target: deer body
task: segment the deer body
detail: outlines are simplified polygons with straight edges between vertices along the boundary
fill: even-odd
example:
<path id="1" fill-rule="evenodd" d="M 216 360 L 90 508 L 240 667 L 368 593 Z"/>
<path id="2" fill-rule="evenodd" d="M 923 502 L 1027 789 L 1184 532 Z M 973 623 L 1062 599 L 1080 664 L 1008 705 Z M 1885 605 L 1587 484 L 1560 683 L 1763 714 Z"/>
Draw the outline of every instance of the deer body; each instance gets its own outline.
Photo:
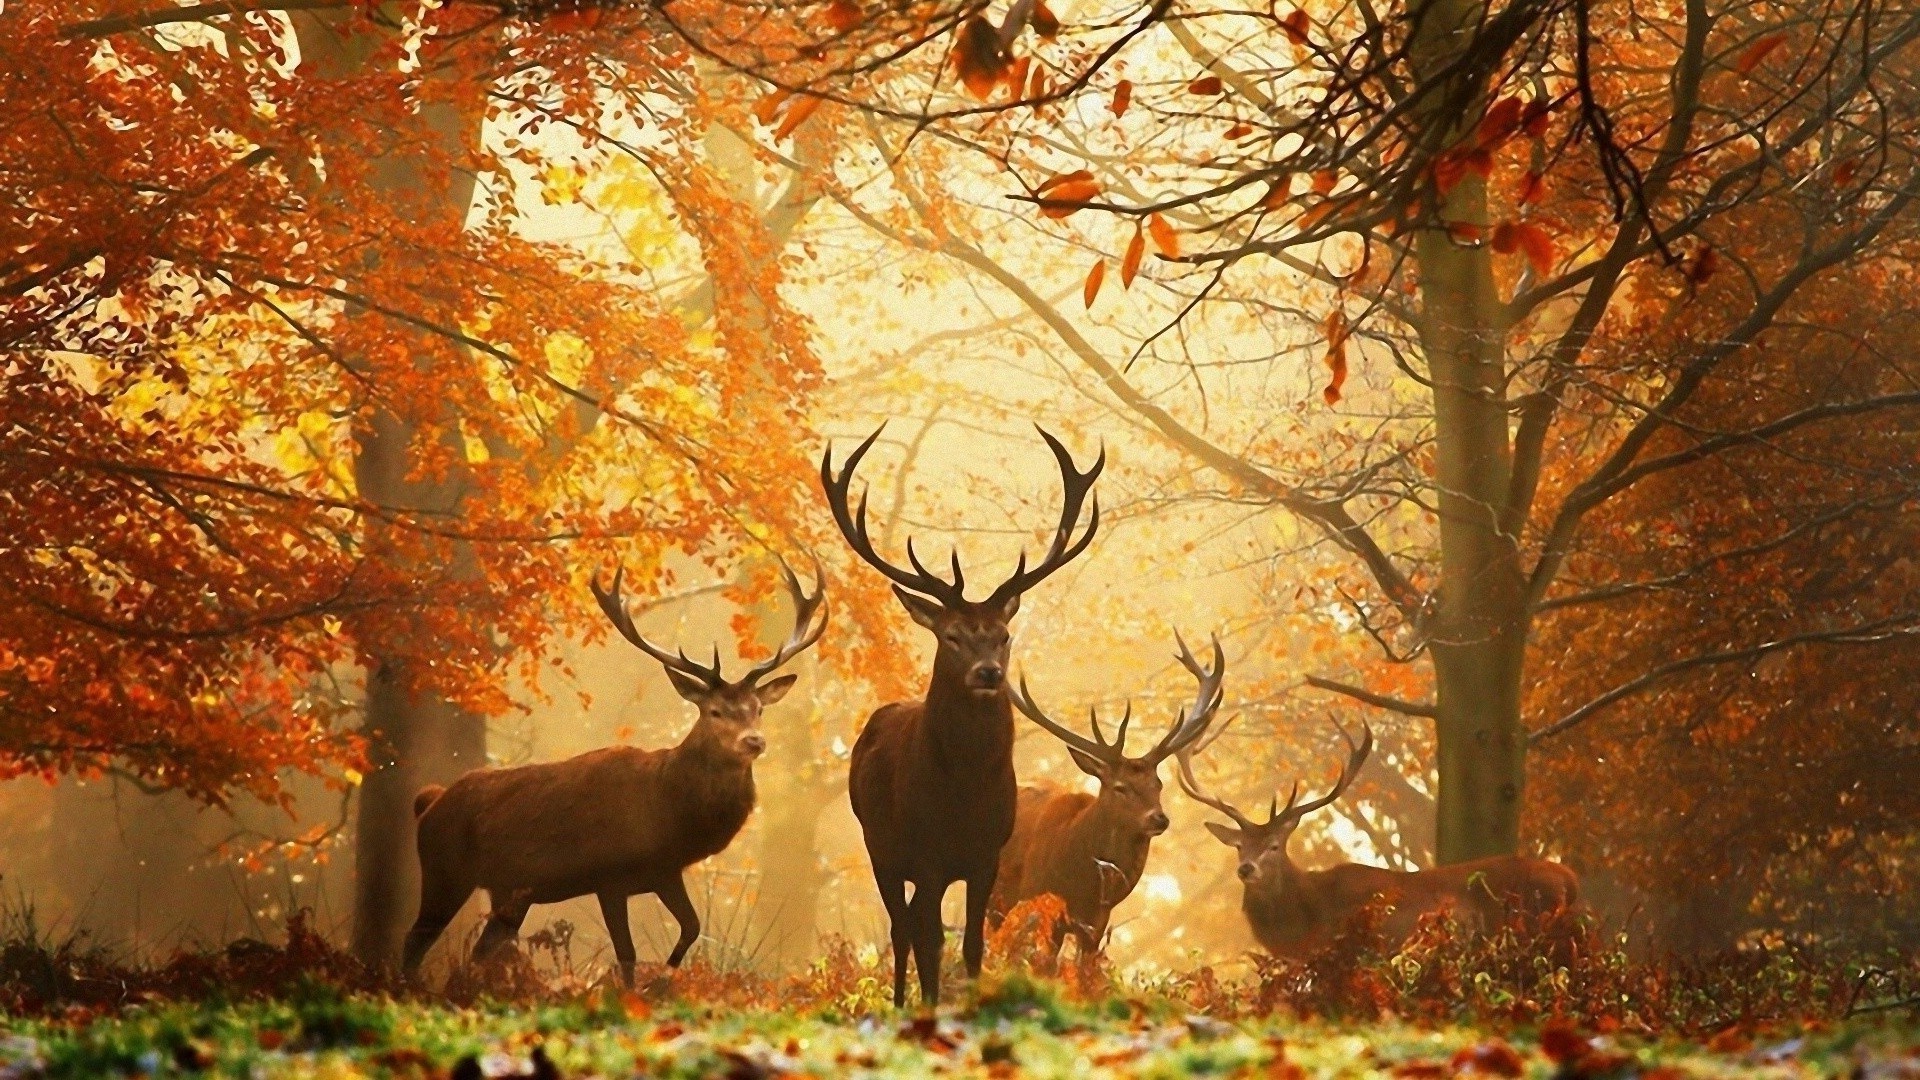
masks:
<path id="1" fill-rule="evenodd" d="M 937 645 L 929 686 L 922 701 L 886 704 L 872 714 L 850 753 L 849 795 L 888 917 L 895 964 L 894 1003 L 904 1006 L 909 955 L 918 970 L 923 1003 L 937 1004 L 944 929 L 940 909 L 945 894 L 956 881 L 967 885 L 962 955 L 969 976 L 978 977 L 983 957 L 987 904 L 996 882 L 1000 851 L 1014 829 L 1017 788 L 1012 760 L 1013 723 L 1006 677 L 1011 638 L 1009 626 L 1023 593 L 1085 550 L 1098 528 L 1097 502 L 1084 532 L 1074 538 L 1082 506 L 1104 463 L 1104 455 L 1088 472 L 1079 472 L 1061 443 L 1041 431 L 1062 472 L 1066 495 L 1053 541 L 1040 563 L 1030 570 L 1023 554 L 1014 574 L 982 601 L 968 601 L 957 553 L 949 580 L 925 570 L 908 541 L 909 571 L 879 556 L 867 532 L 864 496 L 856 511 L 849 503 L 854 470 L 881 432 L 876 431 L 850 455 L 838 478 L 833 474 L 831 451 L 822 459 L 821 480 L 834 519 L 855 553 L 893 582 L 895 594 L 916 623 L 935 634 Z"/>
<path id="2" fill-rule="evenodd" d="M 784 697 L 795 676 L 757 681 L 819 638 L 826 621 L 812 622 L 824 593 L 806 596 L 789 570 L 787 576 L 797 611 L 793 638 L 736 683 L 722 678 L 717 658 L 709 668 L 665 652 L 638 635 L 619 597 L 619 574 L 610 592 L 594 591 L 621 634 L 664 664 L 677 691 L 700 707 L 700 717 L 678 745 L 661 750 L 615 747 L 591 751 L 563 761 L 469 772 L 444 789 L 429 786 L 415 798 L 423 888 L 419 915 L 406 941 L 402 967 L 410 974 L 475 889 L 487 890 L 492 908 L 473 956 L 483 958 L 514 940 L 531 906 L 593 894 L 599 901 L 624 981 L 631 985 L 636 957 L 626 907 L 631 895 L 655 894 L 677 921 L 681 933 L 666 963 L 676 968 L 698 936 L 701 923 L 684 886 L 684 869 L 727 848 L 756 805 L 752 766 L 766 744 L 758 729 L 762 708 Z"/>
<path id="3" fill-rule="evenodd" d="M 1076 765 L 1099 782 L 1098 795 L 1046 786 L 1025 787 L 1020 790 L 1014 835 L 1001 854 L 999 883 L 989 910 L 998 919 L 1020 902 L 1051 893 L 1065 903 L 1066 919 L 1055 927 L 1049 949 L 1056 954 L 1068 932 L 1075 936 L 1082 965 L 1090 965 L 1101 949 L 1114 907 L 1130 895 L 1143 874 L 1153 838 L 1164 832 L 1170 823 L 1161 806 L 1160 762 L 1203 736 L 1222 699 L 1224 656 L 1216 639 L 1212 670 L 1201 667 L 1182 642 L 1178 658 L 1200 684 L 1195 700 L 1163 738 L 1143 756 L 1129 759 L 1124 752 L 1130 709 L 1112 743 L 1106 741 L 1096 716 L 1090 716 L 1091 740 L 1053 721 L 1032 701 L 1023 681 L 1012 702 L 1024 715 L 1065 742 Z"/>
<path id="4" fill-rule="evenodd" d="M 1389 909 L 1383 931 L 1392 942 L 1403 941 L 1423 914 L 1450 910 L 1471 931 L 1484 933 L 1514 916 L 1538 917 L 1570 909 L 1578 900 L 1578 878 L 1571 869 L 1554 862 L 1514 855 L 1492 857 L 1418 871 L 1398 871 L 1346 862 L 1323 870 L 1302 870 L 1286 850 L 1295 830 L 1304 816 L 1337 800 L 1352 783 L 1374 744 L 1369 729 L 1356 745 L 1342 728 L 1350 753 L 1333 787 L 1324 795 L 1301 804 L 1297 783 L 1284 809 L 1276 802 L 1265 823 L 1256 823 L 1232 805 L 1205 793 L 1194 778 L 1188 750 L 1179 755 L 1179 781 L 1188 795 L 1228 816 L 1234 825 L 1208 822 L 1208 830 L 1239 853 L 1238 875 L 1244 886 L 1242 911 L 1261 946 L 1277 956 L 1301 956 L 1330 941 L 1347 922 L 1369 904 L 1384 903 Z"/>

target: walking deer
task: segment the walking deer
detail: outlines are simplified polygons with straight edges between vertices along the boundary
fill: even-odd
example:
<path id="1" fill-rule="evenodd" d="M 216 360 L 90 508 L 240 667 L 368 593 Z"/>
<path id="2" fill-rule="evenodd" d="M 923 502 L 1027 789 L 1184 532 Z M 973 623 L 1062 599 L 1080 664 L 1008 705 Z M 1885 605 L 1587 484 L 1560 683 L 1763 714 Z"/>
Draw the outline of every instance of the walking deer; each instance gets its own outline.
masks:
<path id="1" fill-rule="evenodd" d="M 809 596 L 784 562 L 781 567 L 795 608 L 795 630 L 775 653 L 734 682 L 723 678 L 717 645 L 712 664 L 699 664 L 650 642 L 637 630 L 620 594 L 623 571 L 617 569 L 609 588 L 590 583 L 601 608 L 621 635 L 663 666 L 674 689 L 700 712 L 680 744 L 662 751 L 610 746 L 558 762 L 468 772 L 446 788 L 427 787 L 415 799 L 423 887 L 418 918 L 406 940 L 403 967 L 410 974 L 475 888 L 487 890 L 493 907 L 473 954 L 478 960 L 513 942 L 531 906 L 596 894 L 625 983 L 631 986 L 636 956 L 626 910 L 630 895 L 654 893 L 679 924 L 679 937 L 666 963 L 676 969 L 699 934 L 700 922 L 681 877 L 685 868 L 726 849 L 756 805 L 752 765 L 766 747 L 760 726 L 762 709 L 784 697 L 797 676 L 766 677 L 816 642 L 825 629 L 824 578 L 815 562 L 816 590 Z"/>
<path id="2" fill-rule="evenodd" d="M 1013 830 L 1017 793 L 1012 759 L 1013 725 L 1006 678 L 1010 647 L 1009 624 L 1024 594 L 1086 550 L 1099 526 L 1097 498 L 1084 531 L 1075 537 L 1083 504 L 1105 464 L 1104 450 L 1089 471 L 1080 472 L 1061 443 L 1041 430 L 1063 476 L 1064 502 L 1053 540 L 1041 562 L 1029 570 L 1024 551 L 1013 574 L 982 601 L 967 601 L 958 553 L 953 555 L 951 582 L 925 569 L 908 541 L 909 572 L 878 555 L 868 534 L 865 494 L 856 510 L 849 509 L 849 490 L 855 470 L 881 432 L 875 431 L 848 458 L 838 478 L 833 474 L 831 449 L 822 460 L 821 479 L 835 521 L 856 554 L 888 578 L 911 617 L 938 640 L 930 681 L 923 700 L 886 704 L 873 713 L 852 748 L 849 792 L 888 917 L 895 963 L 894 1003 L 903 1007 L 909 948 L 917 965 L 923 1003 L 937 1004 L 943 931 L 940 902 L 953 882 L 967 885 L 962 955 L 969 977 L 979 976 L 987 901 L 995 885 L 1000 850 Z"/>
<path id="3" fill-rule="evenodd" d="M 1224 654 L 1215 638 L 1211 668 L 1202 667 L 1182 640 L 1178 659 L 1199 683 L 1195 698 L 1166 733 L 1145 755 L 1129 758 L 1124 754 L 1131 704 L 1119 722 L 1113 742 L 1106 741 L 1097 714 L 1089 710 L 1090 739 L 1052 720 L 1032 701 L 1024 680 L 1012 694 L 1012 704 L 1032 721 L 1064 742 L 1075 765 L 1099 782 L 1098 795 L 1046 786 L 1021 787 L 1012 838 L 1001 851 L 998 882 L 988 909 L 997 920 L 1019 902 L 1051 893 L 1064 902 L 1066 919 L 1055 925 L 1048 955 L 1057 954 L 1067 933 L 1075 935 L 1082 965 L 1090 965 L 1102 946 L 1113 909 L 1133 891 L 1143 873 L 1152 840 L 1170 826 L 1161 804 L 1162 782 L 1157 770 L 1161 762 L 1203 736 L 1222 701 Z"/>
<path id="4" fill-rule="evenodd" d="M 1382 901 L 1391 909 L 1385 928 L 1391 941 L 1403 941 L 1423 914 L 1450 909 L 1474 931 L 1487 931 L 1513 915 L 1536 917 L 1568 910 L 1577 901 L 1578 880 L 1573 871 L 1556 862 L 1519 856 L 1495 856 L 1419 871 L 1398 871 L 1347 862 L 1322 870 L 1303 870 L 1287 852 L 1288 842 L 1301 819 L 1337 800 L 1351 784 L 1371 751 L 1374 742 L 1369 727 L 1358 744 L 1336 723 L 1350 754 L 1333 786 L 1325 795 L 1300 803 L 1297 781 L 1284 808 L 1275 800 L 1265 823 L 1255 823 L 1227 802 L 1204 793 L 1194 778 L 1190 756 L 1201 747 L 1190 746 L 1177 755 L 1179 784 L 1189 796 L 1231 818 L 1233 825 L 1206 823 L 1213 835 L 1239 853 L 1238 875 L 1244 886 L 1243 911 L 1258 942 L 1276 956 L 1302 956 L 1327 943 L 1350 918 L 1370 903 Z"/>

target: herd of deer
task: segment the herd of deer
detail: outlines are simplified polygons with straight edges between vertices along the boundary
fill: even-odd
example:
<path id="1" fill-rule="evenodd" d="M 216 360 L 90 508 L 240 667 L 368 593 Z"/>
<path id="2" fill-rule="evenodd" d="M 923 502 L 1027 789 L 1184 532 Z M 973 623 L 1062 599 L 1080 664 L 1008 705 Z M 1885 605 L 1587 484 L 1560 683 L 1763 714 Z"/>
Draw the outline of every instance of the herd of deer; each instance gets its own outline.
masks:
<path id="1" fill-rule="evenodd" d="M 1054 539 L 1036 566 L 1025 561 L 984 600 L 969 602 L 957 554 L 949 579 L 925 569 L 908 541 L 906 570 L 878 555 L 868 534 L 865 498 L 848 505 L 853 473 L 880 433 L 874 432 L 835 475 L 829 449 L 820 476 L 833 517 L 854 552 L 888 579 L 912 619 L 937 637 L 933 671 L 923 700 L 886 704 L 874 712 L 852 748 L 849 792 L 890 924 L 896 1006 L 904 1006 L 909 955 L 916 961 L 923 1002 L 937 1002 L 942 945 L 941 902 L 953 882 L 967 885 L 962 954 L 969 977 L 980 974 L 987 921 L 1027 899 L 1053 893 L 1066 907 L 1051 947 L 1072 933 L 1085 960 L 1101 948 L 1112 910 L 1140 881 L 1152 839 L 1167 829 L 1158 766 L 1174 756 L 1181 789 L 1234 822 L 1207 826 L 1238 853 L 1244 912 L 1260 945 L 1280 955 L 1313 948 L 1364 905 L 1382 900 L 1407 928 L 1422 913 L 1448 907 L 1484 926 L 1511 912 L 1544 913 L 1573 904 L 1577 878 L 1557 863 L 1511 855 L 1410 873 L 1347 863 L 1323 870 L 1302 870 L 1286 852 L 1300 819 L 1340 797 L 1373 746 L 1366 731 L 1329 792 L 1302 803 L 1295 793 L 1262 824 L 1199 788 L 1190 765 L 1223 700 L 1224 656 L 1216 638 L 1206 666 L 1181 643 L 1178 658 L 1199 684 L 1193 701 L 1146 755 L 1126 757 L 1127 715 L 1109 743 L 1096 716 L 1090 716 L 1091 739 L 1051 719 L 1008 675 L 1012 621 L 1024 594 L 1087 549 L 1099 526 L 1097 498 L 1082 530 L 1080 516 L 1106 458 L 1082 473 L 1060 441 L 1041 431 L 1061 470 L 1066 495 Z M 592 590 L 608 618 L 627 640 L 663 665 L 674 689 L 700 711 L 685 739 L 668 750 L 609 747 L 559 762 L 472 771 L 445 788 L 428 786 L 415 799 L 422 888 L 418 918 L 406 940 L 403 967 L 411 973 L 474 890 L 487 889 L 492 909 L 474 951 L 479 959 L 513 941 L 531 905 L 596 895 L 625 981 L 631 985 L 636 957 L 627 917 L 629 896 L 654 893 L 681 928 L 666 964 L 676 968 L 699 935 L 700 922 L 682 879 L 686 868 L 727 848 L 755 806 L 752 765 L 765 749 L 761 710 L 783 698 L 796 676 L 767 677 L 820 638 L 825 628 L 824 580 L 816 560 L 812 595 L 783 564 L 796 624 L 786 643 L 736 681 L 723 678 L 719 657 L 704 665 L 650 642 L 636 629 L 621 597 L 621 574 Z M 1013 763 L 1014 708 L 1065 743 L 1075 765 L 1098 781 L 1098 795 L 1018 785 Z"/>

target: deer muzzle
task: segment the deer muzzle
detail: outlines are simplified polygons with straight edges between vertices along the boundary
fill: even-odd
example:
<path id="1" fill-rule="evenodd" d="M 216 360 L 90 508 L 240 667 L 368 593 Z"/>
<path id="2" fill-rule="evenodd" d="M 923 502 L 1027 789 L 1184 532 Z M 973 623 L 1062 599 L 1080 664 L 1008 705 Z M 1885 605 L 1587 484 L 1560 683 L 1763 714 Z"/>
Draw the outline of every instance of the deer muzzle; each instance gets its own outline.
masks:
<path id="1" fill-rule="evenodd" d="M 1237 867 L 1237 875 L 1244 882 L 1250 882 L 1258 876 L 1258 867 L 1253 861 L 1242 861 Z"/>
<path id="2" fill-rule="evenodd" d="M 1146 815 L 1144 826 L 1149 835 L 1157 836 L 1167 831 L 1170 825 L 1170 820 L 1163 811 L 1155 810 Z"/>
<path id="3" fill-rule="evenodd" d="M 968 688 L 977 692 L 986 693 L 998 692 L 1005 684 L 1005 670 L 996 663 L 984 663 L 975 666 L 970 670 L 966 681 Z"/>
<path id="4" fill-rule="evenodd" d="M 748 732 L 740 737 L 737 744 L 740 750 L 750 756 L 757 757 L 761 755 L 766 748 L 766 741 L 764 736 L 758 732 Z"/>

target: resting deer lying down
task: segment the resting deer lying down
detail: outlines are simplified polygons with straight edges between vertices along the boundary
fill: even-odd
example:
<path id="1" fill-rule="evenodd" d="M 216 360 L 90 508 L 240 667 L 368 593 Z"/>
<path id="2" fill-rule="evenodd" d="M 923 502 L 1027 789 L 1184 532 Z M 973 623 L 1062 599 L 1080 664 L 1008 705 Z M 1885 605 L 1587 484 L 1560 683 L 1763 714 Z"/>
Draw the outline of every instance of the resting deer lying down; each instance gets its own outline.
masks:
<path id="1" fill-rule="evenodd" d="M 606 591 L 596 581 L 592 588 L 604 612 L 624 637 L 663 665 L 676 691 L 699 708 L 699 716 L 680 744 L 662 751 L 610 746 L 558 762 L 471 771 L 447 787 L 427 786 L 415 799 L 423 888 L 418 919 L 406 939 L 403 966 L 410 974 L 476 887 L 488 890 L 493 908 L 473 953 L 476 961 L 513 941 L 531 906 L 594 893 L 599 901 L 624 982 L 631 986 L 636 956 L 626 906 L 630 895 L 654 893 L 677 921 L 681 932 L 666 963 L 676 968 L 698 936 L 700 924 L 683 882 L 684 869 L 727 848 L 756 804 L 752 765 L 766 747 L 759 725 L 763 707 L 779 701 L 797 678 L 792 674 L 760 681 L 817 641 L 826 625 L 823 582 L 816 562 L 817 590 L 808 597 L 789 568 L 782 567 L 795 608 L 795 630 L 775 654 L 732 682 L 722 678 L 717 648 L 711 665 L 698 664 L 649 642 L 637 630 L 621 599 L 619 571 Z"/>
<path id="2" fill-rule="evenodd" d="M 1301 956 L 1328 942 L 1341 926 L 1366 905 L 1381 900 L 1392 908 L 1385 930 L 1392 942 L 1403 941 L 1423 913 L 1450 909 L 1472 929 L 1485 932 L 1513 915 L 1539 916 L 1568 909 L 1577 901 L 1578 881 L 1573 871 L 1556 862 L 1513 855 L 1491 857 L 1420 871 L 1398 871 L 1346 862 L 1321 870 L 1302 870 L 1287 852 L 1288 841 L 1304 816 L 1337 800 L 1351 784 L 1373 747 L 1371 730 L 1363 727 L 1363 739 L 1356 745 L 1343 727 L 1339 730 L 1351 753 L 1333 787 L 1323 796 L 1300 803 L 1297 782 L 1284 809 L 1275 802 L 1265 823 L 1255 823 L 1227 802 L 1202 792 L 1191 769 L 1192 746 L 1178 754 L 1178 779 L 1186 794 L 1228 816 L 1234 824 L 1207 823 L 1216 838 L 1239 852 L 1238 876 L 1244 884 L 1243 911 L 1261 947 L 1278 956 Z"/>
<path id="3" fill-rule="evenodd" d="M 1013 705 L 1034 722 L 1063 741 L 1077 767 L 1100 782 L 1097 795 L 1049 786 L 1021 787 L 1013 836 L 1000 853 L 1000 871 L 988 911 L 997 922 L 1020 902 L 1051 893 L 1064 901 L 1066 918 L 1055 925 L 1048 955 L 1056 955 L 1067 933 L 1074 934 L 1082 964 L 1089 964 L 1101 949 L 1114 907 L 1129 896 L 1142 876 L 1152 840 L 1169 827 L 1161 802 L 1160 763 L 1204 735 L 1222 700 L 1224 656 L 1216 638 L 1211 669 L 1203 668 L 1181 641 L 1179 659 L 1198 682 L 1197 696 L 1160 741 L 1141 757 L 1129 758 L 1124 753 L 1130 710 L 1121 718 L 1113 743 L 1106 742 L 1097 715 L 1089 713 L 1092 740 L 1053 721 L 1029 698 L 1024 681 L 1012 696 Z"/>

